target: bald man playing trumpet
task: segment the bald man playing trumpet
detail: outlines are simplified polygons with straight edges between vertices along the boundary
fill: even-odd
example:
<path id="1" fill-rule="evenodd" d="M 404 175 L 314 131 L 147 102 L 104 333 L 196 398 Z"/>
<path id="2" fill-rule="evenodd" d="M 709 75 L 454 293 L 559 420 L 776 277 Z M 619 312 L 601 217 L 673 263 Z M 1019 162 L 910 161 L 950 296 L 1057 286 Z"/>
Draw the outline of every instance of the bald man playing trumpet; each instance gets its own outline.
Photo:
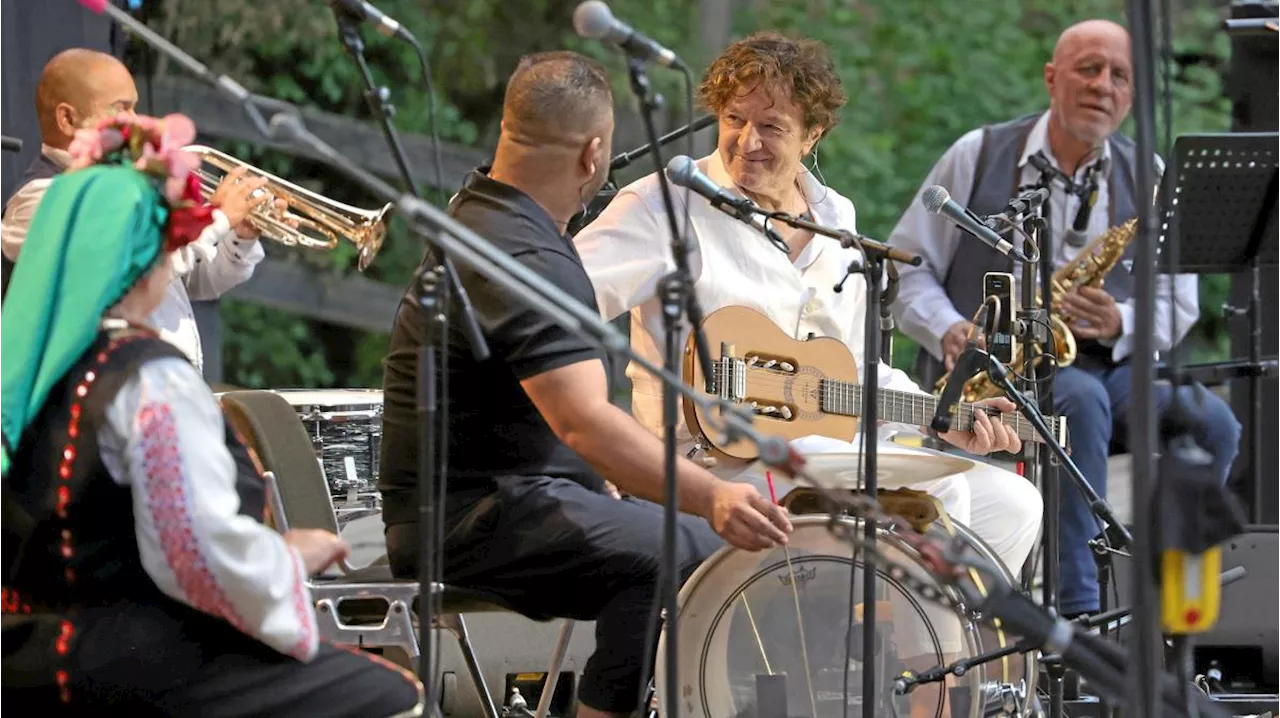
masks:
<path id="1" fill-rule="evenodd" d="M 13 263 L 17 262 L 36 208 L 53 178 L 65 170 L 71 160 L 68 150 L 77 130 L 93 127 L 104 118 L 133 113 L 139 97 L 130 71 L 113 55 L 76 47 L 55 55 L 43 69 L 36 91 L 36 107 L 42 139 L 41 153 L 28 169 L 17 192 L 7 201 L 0 224 L 0 245 L 3 249 L 5 290 Z M 197 241 L 173 253 L 174 277 L 165 300 L 148 320 L 164 339 L 184 351 L 198 369 L 203 369 L 203 352 L 190 301 L 213 300 L 247 280 L 264 256 L 256 231 L 247 218 L 262 199 L 252 194 L 267 182 L 260 178 L 244 178 L 243 167 L 226 175 L 209 201 L 215 207 L 214 220 Z"/>

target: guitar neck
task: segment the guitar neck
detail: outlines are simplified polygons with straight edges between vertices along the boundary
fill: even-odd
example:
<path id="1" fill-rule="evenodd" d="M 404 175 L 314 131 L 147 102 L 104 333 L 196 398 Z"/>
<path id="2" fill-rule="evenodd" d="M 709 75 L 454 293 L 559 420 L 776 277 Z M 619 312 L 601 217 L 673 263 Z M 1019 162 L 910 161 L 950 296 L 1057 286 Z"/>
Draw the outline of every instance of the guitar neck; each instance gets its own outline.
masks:
<path id="1" fill-rule="evenodd" d="M 878 389 L 877 420 L 919 426 L 929 426 L 937 409 L 938 399 L 930 395 L 912 393 L 896 390 Z M 857 417 L 862 416 L 864 405 L 864 388 L 861 384 L 832 380 L 822 380 L 822 411 L 829 413 Z M 953 415 L 952 430 L 967 431 L 973 427 L 976 412 L 985 412 L 994 420 L 998 418 L 1004 425 L 1013 429 L 1022 441 L 1044 442 L 1029 420 L 1017 413 L 992 415 L 990 411 L 976 404 L 957 404 Z M 1058 417 L 1045 417 L 1046 423 L 1053 434 L 1058 435 Z"/>

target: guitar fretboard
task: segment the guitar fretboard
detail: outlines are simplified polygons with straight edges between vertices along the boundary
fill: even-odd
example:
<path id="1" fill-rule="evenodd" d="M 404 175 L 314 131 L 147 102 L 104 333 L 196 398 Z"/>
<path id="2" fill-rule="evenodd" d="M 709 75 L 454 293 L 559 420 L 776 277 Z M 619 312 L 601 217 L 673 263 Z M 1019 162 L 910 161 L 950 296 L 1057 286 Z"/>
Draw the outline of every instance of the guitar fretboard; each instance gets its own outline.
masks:
<path id="1" fill-rule="evenodd" d="M 877 420 L 926 427 L 930 425 L 937 407 L 938 399 L 933 396 L 879 388 L 877 406 Z M 856 417 L 862 416 L 864 404 L 864 388 L 861 384 L 825 379 L 821 381 L 821 408 L 824 412 Z M 967 431 L 973 427 L 976 413 L 983 412 L 1013 429 L 1022 441 L 1043 441 L 1029 421 L 1017 413 L 1003 414 L 984 406 L 960 403 L 956 407 L 952 421 L 952 430 Z M 1046 423 L 1053 434 L 1058 435 L 1058 417 L 1046 417 Z"/>

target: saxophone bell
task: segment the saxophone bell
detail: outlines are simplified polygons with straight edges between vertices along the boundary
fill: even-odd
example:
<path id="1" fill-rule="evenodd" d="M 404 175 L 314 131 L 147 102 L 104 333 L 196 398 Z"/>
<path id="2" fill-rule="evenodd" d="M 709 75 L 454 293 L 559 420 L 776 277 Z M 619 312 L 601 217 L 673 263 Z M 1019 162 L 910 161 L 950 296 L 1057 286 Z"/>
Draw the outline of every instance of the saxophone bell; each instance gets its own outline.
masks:
<path id="1" fill-rule="evenodd" d="M 1069 366 L 1074 362 L 1079 348 L 1069 326 L 1076 318 L 1062 307 L 1062 299 L 1070 292 L 1085 286 L 1102 288 L 1106 276 L 1121 258 L 1136 232 L 1137 222 L 1136 218 L 1109 229 L 1094 239 L 1070 262 L 1054 272 L 1051 282 L 1051 307 L 1053 311 L 1049 318 L 1052 352 L 1057 367 Z M 1001 395 L 1001 391 L 984 371 L 969 379 L 965 384 L 961 400 L 970 403 Z M 1020 374 L 1025 373 L 1029 363 L 1049 353 L 1045 351 L 1036 351 L 1028 354 L 1025 343 L 1019 343 L 1013 359 L 1009 364 L 1011 370 Z M 941 393 L 951 375 L 949 371 L 939 379 L 935 386 L 935 394 Z M 1042 306 L 1041 295 L 1036 292 L 1036 307 Z"/>

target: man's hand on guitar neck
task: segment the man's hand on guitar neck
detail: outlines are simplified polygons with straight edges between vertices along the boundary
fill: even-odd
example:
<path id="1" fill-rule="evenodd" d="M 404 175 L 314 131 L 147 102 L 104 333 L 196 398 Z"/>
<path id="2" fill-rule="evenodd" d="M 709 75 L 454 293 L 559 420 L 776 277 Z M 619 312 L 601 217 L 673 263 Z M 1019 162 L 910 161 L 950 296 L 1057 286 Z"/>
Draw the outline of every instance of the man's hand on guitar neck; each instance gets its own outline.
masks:
<path id="1" fill-rule="evenodd" d="M 985 412 L 975 411 L 974 425 L 970 431 L 950 431 L 939 434 L 940 438 L 969 453 L 980 456 L 999 451 L 1017 453 L 1021 450 L 1021 441 L 1014 429 L 999 421 L 995 421 Z M 990 407 L 1004 413 L 1016 411 L 1016 405 L 1008 399 L 1001 397 L 980 401 L 976 404 Z"/>

